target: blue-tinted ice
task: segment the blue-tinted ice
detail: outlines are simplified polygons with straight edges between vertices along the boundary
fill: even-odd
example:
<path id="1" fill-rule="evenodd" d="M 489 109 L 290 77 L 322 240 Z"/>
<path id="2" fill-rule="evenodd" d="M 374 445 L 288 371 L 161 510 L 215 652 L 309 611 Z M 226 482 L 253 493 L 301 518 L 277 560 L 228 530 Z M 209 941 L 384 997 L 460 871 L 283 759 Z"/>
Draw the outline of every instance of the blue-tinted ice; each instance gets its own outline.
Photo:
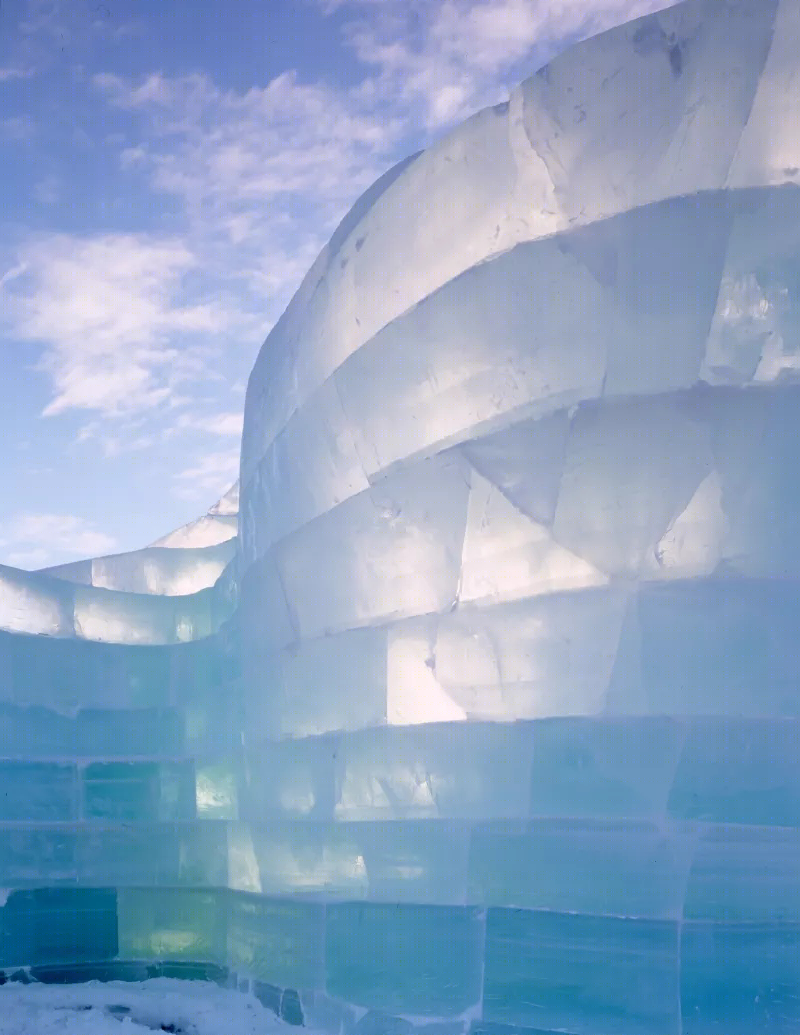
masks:
<path id="1" fill-rule="evenodd" d="M 0 569 L 0 881 L 8 890 L 1 931 L 5 965 L 124 960 L 220 964 L 249 979 L 278 1013 L 345 1035 L 568 1033 L 575 1035 L 785 1035 L 800 1030 L 800 225 L 800 0 L 691 0 L 578 45 L 424 153 L 402 163 L 356 202 L 265 343 L 247 387 L 238 536 L 235 492 L 200 520 L 141 551 L 32 574 Z"/>

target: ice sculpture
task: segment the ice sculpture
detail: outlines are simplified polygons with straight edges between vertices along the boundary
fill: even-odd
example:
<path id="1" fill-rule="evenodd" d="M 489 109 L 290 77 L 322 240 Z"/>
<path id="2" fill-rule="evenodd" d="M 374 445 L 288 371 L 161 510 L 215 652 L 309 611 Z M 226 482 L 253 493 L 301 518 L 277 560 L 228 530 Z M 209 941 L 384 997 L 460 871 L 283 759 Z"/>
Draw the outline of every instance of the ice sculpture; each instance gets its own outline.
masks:
<path id="1" fill-rule="evenodd" d="M 94 644 L 75 654 L 72 629 L 143 642 L 133 575 L 117 564 L 111 592 L 91 565 L 91 587 L 8 574 L 3 606 L 9 641 L 29 643 L 20 628 L 57 637 L 20 648 L 12 696 L 29 694 L 41 763 L 9 771 L 8 886 L 74 883 L 95 890 L 80 908 L 111 917 L 107 888 L 117 888 L 106 957 L 217 962 L 250 981 L 284 1017 L 348 1035 L 571 1033 L 575 1035 L 775 1035 L 800 1031 L 800 567 L 800 190 L 800 0 L 692 0 L 575 46 L 512 92 L 509 103 L 479 113 L 438 144 L 392 169 L 354 205 L 262 348 L 248 385 L 240 471 L 241 501 L 237 555 L 209 594 L 207 625 L 179 597 L 150 597 L 148 646 Z M 6 931 L 30 930 L 17 916 L 45 914 L 48 900 L 8 898 Z M 47 711 L 49 679 L 73 708 L 89 695 L 93 712 Z M 67 740 L 109 755 L 77 770 Z M 63 964 L 70 947 L 44 941 L 36 951 Z M 66 679 L 41 658 L 67 642 L 55 665 L 78 666 Z M 12 714 L 8 742 L 19 750 L 19 718 Z M 194 532 L 160 545 L 195 547 Z"/>

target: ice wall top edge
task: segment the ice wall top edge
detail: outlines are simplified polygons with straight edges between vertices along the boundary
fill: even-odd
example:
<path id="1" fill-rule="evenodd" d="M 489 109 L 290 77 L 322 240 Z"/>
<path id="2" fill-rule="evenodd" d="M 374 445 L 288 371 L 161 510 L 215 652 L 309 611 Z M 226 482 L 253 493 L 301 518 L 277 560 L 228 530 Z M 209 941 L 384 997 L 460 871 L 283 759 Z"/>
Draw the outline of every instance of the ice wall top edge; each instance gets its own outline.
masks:
<path id="1" fill-rule="evenodd" d="M 642 205 L 703 190 L 800 182 L 800 153 L 792 113 L 800 102 L 800 85 L 793 80 L 790 56 L 800 48 L 800 3 L 796 0 L 690 0 L 628 23 L 570 48 L 512 91 L 509 103 L 480 111 L 427 150 L 396 167 L 358 201 L 313 266 L 261 350 L 248 383 L 240 474 L 244 486 L 261 456 L 298 406 L 378 330 L 466 269 L 519 244 L 612 216 Z"/>
<path id="2" fill-rule="evenodd" d="M 183 643 L 211 636 L 229 616 L 227 602 L 229 587 L 224 571 L 213 586 L 188 595 L 164 596 L 125 592 L 72 582 L 45 574 L 35 573 L 0 565 L 0 630 L 62 638 L 73 638 L 106 643 L 160 645 Z"/>

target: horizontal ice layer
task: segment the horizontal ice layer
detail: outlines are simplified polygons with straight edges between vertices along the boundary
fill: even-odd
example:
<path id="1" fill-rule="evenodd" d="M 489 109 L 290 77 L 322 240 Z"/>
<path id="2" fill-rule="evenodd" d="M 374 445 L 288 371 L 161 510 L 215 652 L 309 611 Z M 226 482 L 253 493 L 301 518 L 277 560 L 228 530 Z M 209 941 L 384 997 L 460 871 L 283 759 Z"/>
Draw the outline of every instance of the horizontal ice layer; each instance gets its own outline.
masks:
<path id="1" fill-rule="evenodd" d="M 798 732 L 798 720 L 654 716 L 551 719 L 514 722 L 430 723 L 262 743 L 246 750 L 246 780 L 240 794 L 240 817 L 254 823 L 282 819 L 316 823 L 424 819 L 487 821 L 497 819 L 572 818 L 728 823 L 761 826 L 800 827 L 800 768 L 795 762 L 792 743 Z"/>
<path id="2" fill-rule="evenodd" d="M 201 710 L 210 703 L 224 704 L 217 697 L 219 686 L 226 683 L 225 656 L 215 636 L 185 644 L 161 645 L 107 644 L 0 632 L 0 700 L 18 705 L 36 705 L 72 714 L 83 708 L 125 709 L 130 708 L 157 708 L 177 705 Z M 235 668 L 229 675 L 236 677 Z"/>
<path id="3" fill-rule="evenodd" d="M 701 581 L 686 579 L 592 588 L 482 606 L 461 606 L 445 614 L 398 621 L 264 648 L 269 635 L 269 608 L 256 610 L 246 619 L 254 640 L 243 645 L 243 699 L 248 718 L 248 739 L 316 734 L 329 731 L 471 719 L 509 720 L 566 716 L 639 715 L 719 715 L 764 717 L 800 715 L 800 662 L 794 645 L 800 614 L 796 582 L 721 575 Z"/>
<path id="4" fill-rule="evenodd" d="M 35 977 L 44 980 L 81 980 L 80 960 L 97 968 L 82 970 L 84 976 L 145 977 L 148 966 L 170 959 L 164 970 L 174 976 L 204 976 L 213 960 L 253 979 L 253 990 L 265 1004 L 292 1023 L 349 1034 L 426 1031 L 429 1035 L 530 1035 L 534 1032 L 710 1032 L 720 1027 L 737 1034 L 791 1032 L 799 1019 L 792 990 L 798 978 L 798 925 L 786 924 L 778 938 L 765 925 L 676 923 L 515 910 L 342 904 L 329 907 L 198 888 L 57 889 L 12 892 L 1 911 L 0 964 L 7 967 L 33 960 Z"/>
<path id="5" fill-rule="evenodd" d="M 188 595 L 213 586 L 235 555 L 236 542 L 234 538 L 217 545 L 198 548 L 172 548 L 154 547 L 119 555 L 114 555 L 43 569 L 43 573 L 66 581 L 129 593 L 175 596 Z"/>
<path id="6" fill-rule="evenodd" d="M 242 460 L 242 486 L 246 486 L 258 461 L 297 407 L 376 332 L 466 269 L 514 246 L 664 199 L 705 190 L 795 182 L 797 153 L 788 114 L 797 102 L 797 83 L 787 68 L 800 27 L 793 2 L 742 0 L 722 8 L 709 0 L 696 0 L 639 20 L 571 48 L 511 93 L 511 102 L 480 113 L 398 170 L 359 204 L 314 266 L 259 356 L 248 389 Z M 779 150 L 783 161 L 763 161 L 762 156 Z M 768 144 L 760 126 L 777 126 Z"/>
<path id="7" fill-rule="evenodd" d="M 0 631 L 100 642 L 138 645 L 183 643 L 208 637 L 230 618 L 232 605 L 224 571 L 213 586 L 185 595 L 163 595 L 118 591 L 65 580 L 59 577 L 0 566 Z"/>
<path id="8" fill-rule="evenodd" d="M 259 983 L 260 994 L 346 1035 L 406 1035 L 427 1023 L 428 1035 L 780 1033 L 798 1029 L 800 770 L 797 766 L 800 602 L 797 356 L 800 326 L 794 57 L 800 24 L 796 2 L 692 0 L 572 50 L 439 144 L 388 172 L 349 213 L 262 350 L 248 387 L 242 462 L 241 548 L 203 604 L 209 636 L 175 643 L 198 618 L 183 602 L 9 573 L 0 649 L 0 776 L 10 795 L 0 809 L 0 872 L 10 893 L 0 918 L 2 959 L 58 963 L 71 958 L 216 961 Z M 121 588 L 168 589 L 189 553 L 233 550 L 234 496 L 130 561 L 98 562 L 98 577 Z M 95 643 L 73 638 L 78 632 L 139 642 Z"/>

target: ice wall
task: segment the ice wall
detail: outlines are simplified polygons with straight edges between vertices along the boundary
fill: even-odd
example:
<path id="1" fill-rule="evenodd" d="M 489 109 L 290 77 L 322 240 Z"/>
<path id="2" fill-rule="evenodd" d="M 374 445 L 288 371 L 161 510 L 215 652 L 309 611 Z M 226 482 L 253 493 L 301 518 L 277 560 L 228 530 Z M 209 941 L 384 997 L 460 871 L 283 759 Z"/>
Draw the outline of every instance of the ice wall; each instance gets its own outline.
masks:
<path id="1" fill-rule="evenodd" d="M 0 970 L 31 966 L 36 977 L 60 981 L 85 977 L 149 976 L 169 960 L 174 974 L 200 975 L 225 958 L 213 936 L 217 897 L 228 892 L 228 820 L 235 818 L 242 729 L 231 619 L 235 604 L 236 494 L 176 535 L 179 544 L 101 558 L 36 573 L 0 567 Z M 176 917 L 183 916 L 195 934 L 176 929 Z"/>
<path id="2" fill-rule="evenodd" d="M 796 893 L 799 679 L 800 387 L 800 157 L 796 126 L 800 9 L 796 0 L 692 0 L 574 47 L 512 92 L 509 103 L 481 112 L 432 148 L 397 167 L 355 206 L 311 270 L 258 357 L 248 387 L 241 461 L 240 588 L 246 775 L 239 802 L 247 864 L 231 876 L 232 885 L 301 904 L 312 896 L 328 903 L 313 929 L 319 953 L 295 981 L 368 1012 L 364 1030 L 405 1031 L 425 1017 L 480 1032 L 669 1033 L 794 1031 L 800 1027 L 800 915 Z"/>
<path id="3" fill-rule="evenodd" d="M 0 724 L 5 762 L 0 858 L 10 894 L 1 914 L 5 963 L 133 960 L 137 966 L 213 963 L 233 969 L 285 1018 L 347 1035 L 535 1035 L 787 1035 L 800 1029 L 800 767 L 800 576 L 797 546 L 800 530 L 800 170 L 799 106 L 800 0 L 692 0 L 574 47 L 512 92 L 509 103 L 480 113 L 429 150 L 392 169 L 354 205 L 262 348 L 248 385 L 241 462 L 241 508 L 236 556 L 212 587 L 170 596 L 236 530 L 234 499 L 128 560 L 105 559 L 51 575 L 4 572 L 0 616 L 5 698 Z"/>

